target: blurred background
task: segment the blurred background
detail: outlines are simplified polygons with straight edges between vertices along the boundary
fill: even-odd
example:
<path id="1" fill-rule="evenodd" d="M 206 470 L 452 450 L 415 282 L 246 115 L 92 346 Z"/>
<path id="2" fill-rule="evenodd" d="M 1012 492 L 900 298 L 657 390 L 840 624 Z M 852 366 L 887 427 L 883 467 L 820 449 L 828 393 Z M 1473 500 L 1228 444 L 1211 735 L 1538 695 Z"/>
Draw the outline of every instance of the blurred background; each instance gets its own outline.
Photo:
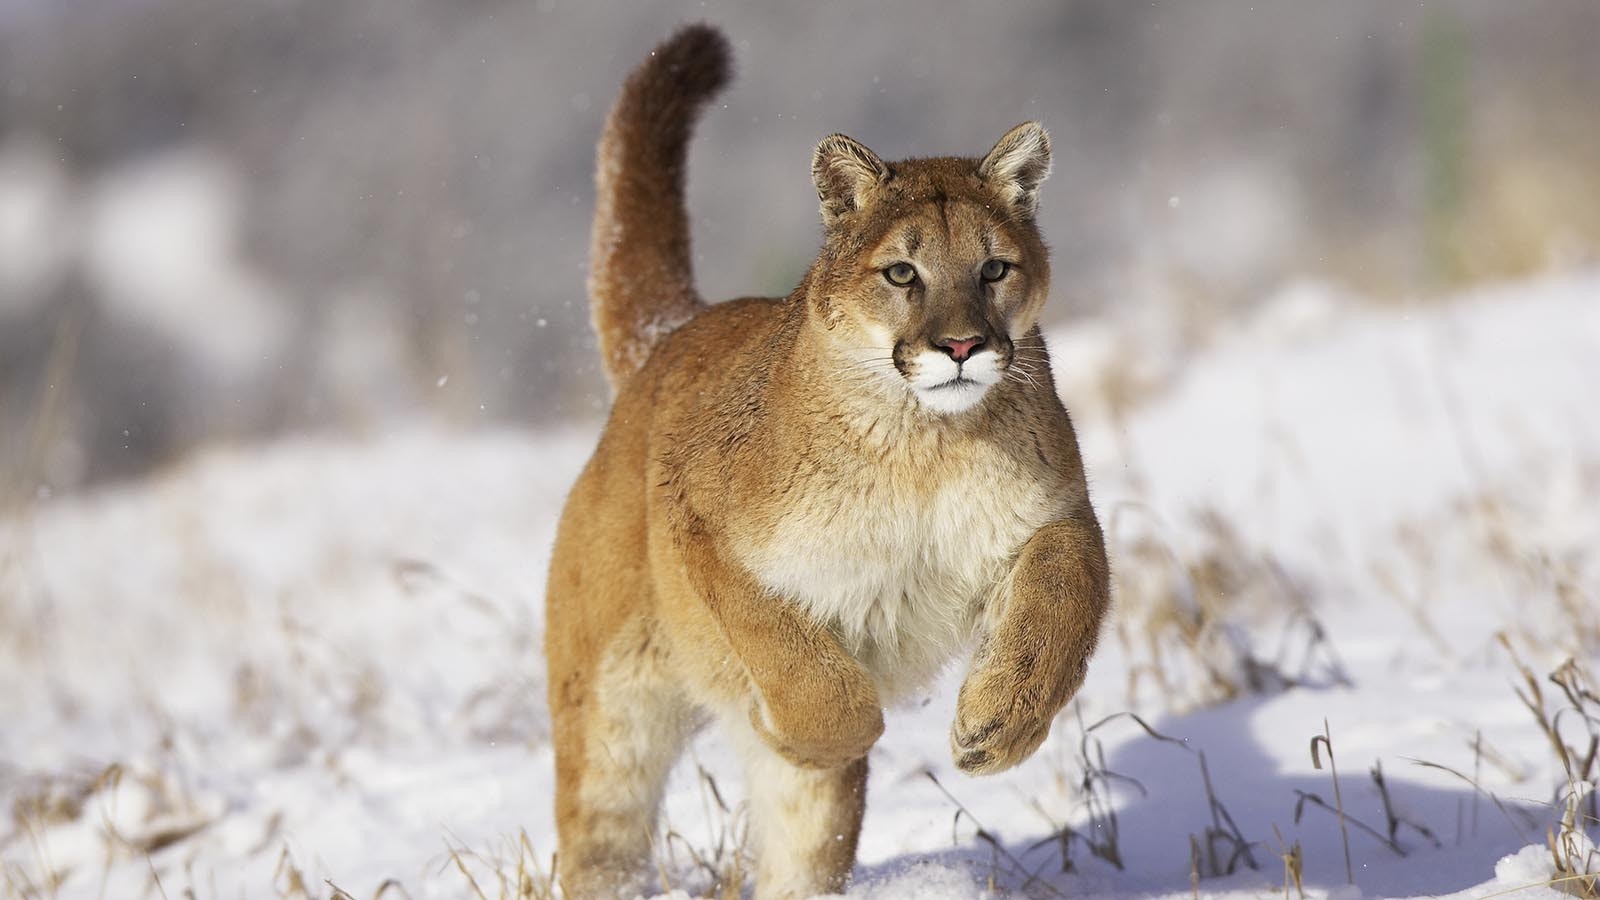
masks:
<path id="1" fill-rule="evenodd" d="M 1052 317 L 1166 315 L 1174 324 L 1173 353 L 1206 340 L 1208 325 L 1306 279 L 1378 303 L 1426 303 L 1460 287 L 1593 263 L 1600 244 L 1600 5 L 1591 0 L 1134 3 L 1100 0 L 987 4 L 893 0 L 863 19 L 856 5 L 683 2 L 619 5 L 545 0 L 0 0 L 0 500 L 12 502 L 157 469 L 204 442 L 252 440 L 298 431 L 373 431 L 404 418 L 538 427 L 598 420 L 608 399 L 595 359 L 584 290 L 593 142 L 624 73 L 679 22 L 702 18 L 722 25 L 736 43 L 740 75 L 693 145 L 691 199 L 699 280 L 708 298 L 788 292 L 820 240 L 808 162 L 816 139 L 843 130 L 888 157 L 982 153 L 1016 121 L 1041 119 L 1055 136 L 1056 171 L 1044 194 L 1043 226 L 1057 257 Z"/>

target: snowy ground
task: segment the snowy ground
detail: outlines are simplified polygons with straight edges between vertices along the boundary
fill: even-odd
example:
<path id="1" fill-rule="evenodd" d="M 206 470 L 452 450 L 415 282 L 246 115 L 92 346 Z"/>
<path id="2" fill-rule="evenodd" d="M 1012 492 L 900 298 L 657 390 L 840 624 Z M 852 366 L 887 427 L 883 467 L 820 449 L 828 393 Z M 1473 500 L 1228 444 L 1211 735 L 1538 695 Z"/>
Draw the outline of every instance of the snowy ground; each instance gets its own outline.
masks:
<path id="1" fill-rule="evenodd" d="M 1300 845 L 1309 896 L 1546 896 L 1555 870 L 1546 829 L 1558 830 L 1566 775 L 1552 742 L 1514 690 L 1528 690 L 1507 645 L 1538 675 L 1543 707 L 1580 758 L 1599 726 L 1600 699 L 1586 698 L 1587 720 L 1546 676 L 1570 656 L 1593 689 L 1600 653 L 1600 276 L 1512 286 L 1413 311 L 1378 310 L 1309 286 L 1286 292 L 1193 351 L 1158 328 L 1093 322 L 1054 336 L 1056 368 L 1078 421 L 1119 578 L 1119 608 L 1087 685 L 1038 755 L 1013 773 L 979 782 L 954 771 L 945 748 L 958 670 L 911 708 L 894 712 L 872 759 L 874 773 L 854 897 L 1259 897 L 1284 890 L 1284 851 Z M 420 426 L 364 441 L 304 438 L 265 447 L 217 448 L 141 484 L 37 502 L 0 520 L 0 804 L 0 896 L 15 897 L 516 896 L 524 874 L 538 897 L 554 844 L 540 646 L 542 577 L 557 511 L 595 432 L 461 434 Z M 665 887 L 703 893 L 734 859 L 742 822 L 738 771 L 710 732 L 678 773 L 666 804 Z M 1380 834 L 1349 825 L 1350 889 L 1336 814 L 1335 786 L 1308 749 L 1327 722 L 1345 811 Z M 1380 762 L 1396 820 L 1395 840 L 1370 770 Z"/>

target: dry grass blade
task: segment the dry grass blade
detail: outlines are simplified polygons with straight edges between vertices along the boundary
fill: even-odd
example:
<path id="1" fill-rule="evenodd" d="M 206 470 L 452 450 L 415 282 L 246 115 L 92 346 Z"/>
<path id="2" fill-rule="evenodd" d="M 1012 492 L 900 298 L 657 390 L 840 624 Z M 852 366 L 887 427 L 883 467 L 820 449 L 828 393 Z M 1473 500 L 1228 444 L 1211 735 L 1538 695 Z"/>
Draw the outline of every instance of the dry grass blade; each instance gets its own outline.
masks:
<path id="1" fill-rule="evenodd" d="M 454 847 L 445 841 L 445 847 L 451 859 L 457 868 L 467 881 L 478 900 L 489 900 Z"/>
<path id="2" fill-rule="evenodd" d="M 1514 688 L 1516 695 L 1533 716 L 1569 778 L 1574 777 L 1574 768 L 1570 753 L 1546 711 L 1544 697 L 1539 680 L 1530 668 L 1524 664 L 1506 634 L 1502 632 L 1496 638 L 1510 656 L 1525 684 L 1526 690 L 1520 687 Z"/>
<path id="3" fill-rule="evenodd" d="M 1284 899 L 1288 900 L 1291 883 L 1302 900 L 1305 896 L 1303 883 L 1304 865 L 1303 850 L 1298 840 L 1291 845 L 1286 845 L 1278 827 L 1274 823 L 1273 830 L 1279 846 L 1279 854 L 1284 864 Z"/>
<path id="4" fill-rule="evenodd" d="M 1474 765 L 1475 778 L 1481 776 L 1481 762 L 1489 763 L 1501 772 L 1509 781 L 1521 783 L 1530 777 L 1530 773 L 1522 764 L 1511 759 L 1488 742 L 1479 730 L 1475 733 L 1472 745 L 1475 760 Z"/>
<path id="5" fill-rule="evenodd" d="M 1346 820 L 1339 781 L 1331 741 L 1331 733 L 1326 718 L 1324 724 L 1324 734 L 1313 737 L 1310 742 L 1310 750 L 1314 768 L 1320 770 L 1322 767 L 1318 752 L 1319 741 L 1326 749 L 1336 800 L 1336 809 L 1340 825 L 1345 864 L 1347 873 L 1347 883 L 1354 884 L 1353 873 Z M 1297 792 L 1302 797 L 1296 808 L 1296 820 L 1298 821 L 1301 807 L 1307 798 L 1315 798 L 1315 795 Z M 1403 851 L 1391 845 L 1391 848 L 1404 855 Z M 1318 803 L 1325 806 L 1320 799 L 1316 798 Z"/>
<path id="6" fill-rule="evenodd" d="M 310 894 L 303 874 L 295 863 L 287 845 L 281 849 L 271 882 L 281 898 L 309 898 Z M 284 882 L 283 887 L 278 886 L 280 881 Z"/>
<path id="7" fill-rule="evenodd" d="M 1492 900 L 1496 898 L 1543 887 L 1550 887 L 1564 892 L 1567 885 L 1577 882 L 1581 882 L 1593 877 L 1585 875 L 1566 875 L 1524 884 L 1478 897 L 1476 900 Z"/>
<path id="8" fill-rule="evenodd" d="M 147 864 L 151 880 L 154 886 L 160 894 L 165 900 L 169 900 L 168 896 L 165 890 L 158 872 L 149 856 L 146 855 L 145 860 Z"/>
<path id="9" fill-rule="evenodd" d="M 1410 762 L 1421 767 L 1435 769 L 1452 775 L 1469 785 L 1478 793 L 1489 798 L 1523 840 L 1527 841 L 1531 839 L 1523 824 L 1519 824 L 1511 813 L 1512 808 L 1526 816 L 1526 812 L 1516 807 L 1507 807 L 1496 794 L 1483 788 L 1476 780 L 1457 770 L 1445 765 L 1425 760 L 1405 758 Z M 1530 818 L 1525 820 L 1525 825 L 1530 828 L 1537 823 Z"/>
<path id="10" fill-rule="evenodd" d="M 401 882 L 393 878 L 388 878 L 381 883 L 375 891 L 371 900 L 382 900 L 383 897 L 392 890 L 398 893 L 407 900 L 412 900 L 411 895 L 405 889 Z"/>
<path id="11" fill-rule="evenodd" d="M 1387 838 L 1382 832 L 1350 814 L 1342 814 L 1337 806 L 1328 803 L 1317 794 L 1299 790 L 1294 790 L 1297 800 L 1295 805 L 1293 821 L 1297 824 L 1302 820 L 1304 809 L 1308 806 L 1322 809 L 1340 818 L 1342 832 L 1346 837 L 1346 846 L 1348 846 L 1347 832 L 1343 831 L 1343 826 L 1347 823 L 1367 834 L 1399 857 L 1404 857 L 1408 855 L 1404 848 Z"/>
<path id="12" fill-rule="evenodd" d="M 60 322 L 52 340 L 44 378 L 39 381 L 40 393 L 30 419 L 28 440 L 20 456 L 7 471 L 0 471 L 0 510 L 11 509 L 29 495 L 25 486 L 37 482 L 50 449 L 61 437 L 64 422 L 70 414 L 70 404 L 78 374 L 77 361 L 85 327 L 91 314 L 86 303 L 73 302 Z"/>
<path id="13" fill-rule="evenodd" d="M 1399 847 L 1398 832 L 1402 825 L 1411 829 L 1427 840 L 1436 848 L 1442 847 L 1441 842 L 1429 828 L 1401 817 L 1396 810 L 1385 779 L 1380 761 L 1377 761 L 1369 772 L 1379 794 L 1386 822 L 1389 843 L 1395 847 Z"/>
<path id="14" fill-rule="evenodd" d="M 1191 887 L 1191 894 L 1194 900 L 1198 900 L 1199 894 L 1200 870 L 1199 872 L 1201 854 L 1198 840 L 1195 835 L 1189 834 L 1190 862 L 1189 872 Z"/>

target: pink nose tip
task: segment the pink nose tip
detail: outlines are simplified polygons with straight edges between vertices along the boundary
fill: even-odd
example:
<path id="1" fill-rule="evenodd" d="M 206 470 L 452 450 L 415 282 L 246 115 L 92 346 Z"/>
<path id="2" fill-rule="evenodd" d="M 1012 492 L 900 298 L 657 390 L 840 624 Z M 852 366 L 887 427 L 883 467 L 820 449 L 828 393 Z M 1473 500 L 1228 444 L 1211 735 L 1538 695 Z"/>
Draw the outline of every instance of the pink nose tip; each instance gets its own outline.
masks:
<path id="1" fill-rule="evenodd" d="M 938 342 L 937 346 L 944 350 L 957 362 L 966 360 L 974 349 L 982 346 L 984 338 L 975 336 L 970 338 L 960 339 L 945 339 Z"/>

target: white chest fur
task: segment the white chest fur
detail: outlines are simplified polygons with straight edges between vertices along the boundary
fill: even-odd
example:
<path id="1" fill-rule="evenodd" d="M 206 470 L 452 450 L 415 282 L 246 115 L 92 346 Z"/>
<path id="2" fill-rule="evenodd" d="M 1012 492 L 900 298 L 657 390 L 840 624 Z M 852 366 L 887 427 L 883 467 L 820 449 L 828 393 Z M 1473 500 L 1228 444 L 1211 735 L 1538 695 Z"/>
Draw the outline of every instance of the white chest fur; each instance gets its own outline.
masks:
<path id="1" fill-rule="evenodd" d="M 766 544 L 749 553 L 745 562 L 768 589 L 799 602 L 842 637 L 848 650 L 874 674 L 885 703 L 901 700 L 928 681 L 971 640 L 979 609 L 1006 577 L 1012 560 L 1035 531 L 1057 515 L 1057 501 L 1001 454 L 974 453 L 938 466 L 935 475 L 863 470 L 859 477 L 831 478 L 793 503 Z"/>

